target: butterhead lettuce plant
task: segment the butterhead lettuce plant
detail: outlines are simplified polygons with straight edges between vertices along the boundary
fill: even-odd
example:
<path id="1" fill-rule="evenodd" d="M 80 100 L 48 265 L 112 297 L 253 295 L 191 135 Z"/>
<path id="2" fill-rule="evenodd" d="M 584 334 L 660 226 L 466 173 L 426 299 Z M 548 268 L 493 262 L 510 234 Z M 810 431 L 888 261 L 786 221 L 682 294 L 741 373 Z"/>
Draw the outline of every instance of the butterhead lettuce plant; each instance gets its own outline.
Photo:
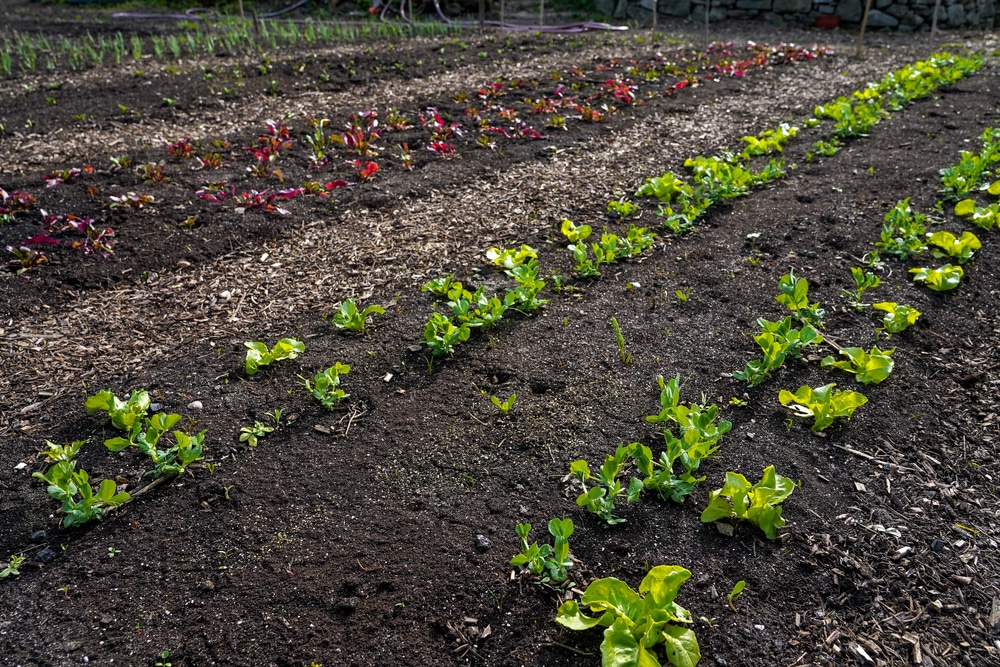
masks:
<path id="1" fill-rule="evenodd" d="M 803 385 L 794 393 L 782 389 L 779 394 L 779 402 L 788 407 L 798 416 L 815 418 L 811 431 L 820 432 L 832 424 L 835 418 L 843 417 L 850 418 L 857 408 L 867 403 L 867 398 L 860 393 L 848 390 L 834 390 L 835 382 L 820 387 L 812 388 L 807 385 Z"/>
<path id="2" fill-rule="evenodd" d="M 643 579 L 637 593 L 621 580 L 611 577 L 596 580 L 589 585 L 579 601 L 569 600 L 560 606 L 555 621 L 570 630 L 586 630 L 599 626 L 605 628 L 601 647 L 602 667 L 661 667 L 658 648 L 660 644 L 668 663 L 676 667 L 695 667 L 700 659 L 700 650 L 695 633 L 690 627 L 693 622 L 689 611 L 675 602 L 679 589 L 691 576 L 690 571 L 682 567 L 661 565 L 652 568 Z M 587 607 L 595 616 L 585 615 L 579 605 Z"/>
<path id="3" fill-rule="evenodd" d="M 248 375 L 256 374 L 260 367 L 267 366 L 276 361 L 295 358 L 306 350 L 303 342 L 290 338 L 283 338 L 278 341 L 270 351 L 264 343 L 258 342 L 245 342 L 244 344 L 247 349 L 245 361 L 245 370 Z"/>
<path id="4" fill-rule="evenodd" d="M 890 334 L 899 333 L 914 325 L 922 313 L 918 310 L 910 306 L 893 302 L 882 302 L 873 304 L 873 309 L 886 312 L 883 318 L 883 329 Z"/>
<path id="5" fill-rule="evenodd" d="M 760 528 L 770 540 L 777 539 L 777 529 L 785 525 L 780 504 L 793 492 L 795 485 L 791 479 L 777 475 L 773 465 L 764 469 L 761 481 L 752 486 L 742 474 L 726 472 L 726 481 L 723 487 L 710 492 L 708 505 L 701 515 L 701 522 L 710 523 L 720 519 L 733 518 L 749 521 Z"/>

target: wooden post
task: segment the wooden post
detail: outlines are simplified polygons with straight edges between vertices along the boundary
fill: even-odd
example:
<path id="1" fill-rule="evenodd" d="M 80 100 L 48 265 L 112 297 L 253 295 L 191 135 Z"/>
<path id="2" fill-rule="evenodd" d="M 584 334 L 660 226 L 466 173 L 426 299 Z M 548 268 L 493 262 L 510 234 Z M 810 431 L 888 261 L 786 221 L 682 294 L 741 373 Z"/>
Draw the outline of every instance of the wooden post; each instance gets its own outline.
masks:
<path id="1" fill-rule="evenodd" d="M 245 17 L 244 10 L 243 0 L 239 0 L 238 4 L 240 16 L 242 21 L 245 21 Z"/>
<path id="2" fill-rule="evenodd" d="M 540 4 L 539 21 L 539 28 L 544 27 L 544 7 L 545 5 L 544 0 L 541 0 Z"/>
<path id="3" fill-rule="evenodd" d="M 652 20 L 652 31 L 655 33 L 657 26 L 658 1 L 659 0 L 652 0 L 652 13 L 653 11 Z"/>
<path id="4" fill-rule="evenodd" d="M 505 0 L 500 0 L 500 22 L 503 27 L 505 20 Z"/>
<path id="5" fill-rule="evenodd" d="M 709 26 L 710 8 L 710 4 L 711 0 L 706 0 L 705 9 L 704 26 L 705 24 L 705 48 L 707 49 L 710 43 L 709 40 Z"/>
<path id="6" fill-rule="evenodd" d="M 938 15 L 940 8 L 941 4 L 941 0 L 936 0 L 934 8 L 934 14 L 933 14 L 931 31 L 932 35 L 936 35 L 938 32 L 937 24 L 938 22 Z"/>
<path id="7" fill-rule="evenodd" d="M 479 11 L 478 15 L 479 25 L 479 30 L 481 34 L 484 33 L 485 27 L 485 4 L 486 0 L 479 0 Z"/>
<path id="8" fill-rule="evenodd" d="M 862 55 L 863 45 L 863 41 L 872 4 L 872 0 L 867 0 L 862 22 L 856 53 L 856 57 L 860 58 Z"/>

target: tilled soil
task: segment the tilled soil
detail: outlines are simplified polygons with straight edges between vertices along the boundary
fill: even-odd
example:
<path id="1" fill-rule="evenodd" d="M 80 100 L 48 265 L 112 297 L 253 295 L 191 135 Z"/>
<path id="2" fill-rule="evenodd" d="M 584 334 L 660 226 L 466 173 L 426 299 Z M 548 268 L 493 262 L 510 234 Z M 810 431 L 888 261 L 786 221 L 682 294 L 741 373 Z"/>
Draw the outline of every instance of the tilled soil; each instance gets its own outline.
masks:
<path id="1" fill-rule="evenodd" d="M 979 73 L 896 114 L 833 157 L 806 163 L 812 130 L 786 148 L 790 177 L 709 213 L 694 234 L 676 238 L 665 231 L 653 252 L 608 269 L 599 281 L 575 281 L 557 224 L 564 218 L 621 231 L 603 212 L 607 200 L 692 157 L 738 146 L 739 137 L 807 116 L 813 108 L 930 52 L 932 45 L 890 40 L 858 62 L 846 44 L 813 60 L 771 66 L 647 99 L 595 125 L 576 123 L 539 141 L 498 141 L 497 151 L 476 150 L 467 135 L 450 161 L 421 150 L 410 173 L 397 169 L 388 138 L 374 182 L 288 203 L 289 216 L 246 212 L 193 197 L 204 181 L 238 179 L 264 121 L 293 113 L 296 132 L 320 112 L 341 124 L 351 112 L 393 104 L 412 119 L 432 105 L 460 120 L 464 104 L 452 99 L 497 79 L 534 78 L 551 95 L 545 72 L 580 67 L 597 86 L 609 61 L 692 56 L 695 47 L 624 38 L 516 37 L 517 58 L 464 63 L 456 58 L 502 47 L 489 38 L 392 44 L 402 71 L 378 60 L 390 46 L 353 47 L 354 74 L 324 88 L 295 70 L 303 55 L 274 58 L 274 71 L 229 100 L 213 91 L 196 63 L 176 74 L 102 70 L 65 76 L 73 94 L 52 107 L 9 80 L 0 115 L 11 129 L 32 118 L 35 136 L 0 134 L 5 190 L 29 190 L 49 213 L 103 216 L 116 229 L 116 252 L 109 259 L 56 247 L 50 264 L 2 277 L 0 554 L 53 555 L 0 583 L 0 664 L 153 664 L 166 649 L 173 665 L 598 664 L 600 632 L 569 633 L 553 623 L 558 593 L 511 574 L 517 522 L 531 522 L 539 540 L 550 517 L 572 517 L 577 581 L 615 575 L 634 587 L 653 564 L 680 564 L 694 573 L 678 600 L 692 611 L 705 665 L 860 664 L 997 665 L 996 420 L 997 247 L 988 231 L 956 292 L 938 295 L 909 282 L 906 265 L 890 261 L 872 298 L 909 303 L 924 313 L 917 327 L 886 342 L 873 336 L 874 315 L 848 309 L 841 291 L 876 239 L 885 213 L 903 197 L 929 213 L 937 200 L 938 170 L 955 162 L 997 118 L 997 69 L 989 61 Z M 90 439 L 79 460 L 95 479 L 116 478 L 133 493 L 149 482 L 136 452 L 106 452 L 107 420 L 85 413 L 85 397 L 109 386 L 120 395 L 141 387 L 194 430 L 206 429 L 210 463 L 138 497 L 97 524 L 61 530 L 56 505 L 31 473 L 45 468 L 43 442 Z M 857 389 L 848 375 L 793 361 L 752 391 L 729 376 L 755 354 L 756 318 L 780 318 L 776 282 L 792 267 L 828 310 L 826 335 L 841 344 L 895 346 L 896 369 L 852 419 L 817 435 L 779 408 L 777 390 L 831 382 Z M 627 522 L 608 529 L 576 505 L 567 465 L 582 457 L 595 466 L 621 442 L 640 441 L 659 452 L 662 429 L 644 419 L 658 410 L 656 378 L 680 373 L 684 399 L 719 403 L 734 429 L 702 470 L 708 478 L 682 506 L 648 497 L 620 511 Z M 572 290 L 545 290 L 549 305 L 535 317 L 511 316 L 432 365 L 415 349 L 434 301 L 418 285 L 452 271 L 468 284 L 500 290 L 509 282 L 482 259 L 486 248 L 523 243 L 537 247 L 543 271 L 561 273 Z M 788 525 L 775 543 L 743 524 L 730 537 L 698 520 L 707 493 L 732 469 L 754 479 L 767 464 L 801 484 L 783 506 Z M 164 155 L 162 139 L 228 140 L 228 166 L 210 178 Z M 250 377 L 243 372 L 243 341 L 274 341 L 286 335 L 305 341 L 307 353 Z M 338 360 L 352 366 L 343 380 L 350 397 L 332 414 L 312 401 L 299 380 Z M 387 307 L 361 337 L 337 332 L 322 316 L 348 295 Z M 108 173 L 108 156 L 123 154 L 141 163 L 166 159 L 171 182 L 145 185 L 132 172 Z M 283 408 L 283 425 L 251 448 L 238 441 L 239 428 Z M 130 190 L 156 196 L 145 210 L 111 215 L 98 202 Z M 299 136 L 280 166 L 290 188 L 311 176 Z M 38 209 L 0 228 L 4 246 L 39 231 Z M 43 173 L 93 163 L 96 173 L 46 190 Z M 480 393 L 519 396 L 511 414 L 501 415 Z M 633 362 L 622 364 L 608 319 L 619 321 Z M 658 229 L 655 207 L 644 203 L 637 223 Z M 737 579 L 748 584 L 731 611 L 725 597 Z M 327 70 L 347 49 L 316 54 Z M 336 163 L 321 178 L 352 177 Z M 393 73 L 417 68 L 425 62 L 421 80 Z M 940 214 L 945 228 L 960 231 L 958 219 Z M 272 77 L 286 94 L 266 96 Z M 120 102 L 137 114 L 116 120 Z M 442 47 L 451 65 L 433 68 Z"/>

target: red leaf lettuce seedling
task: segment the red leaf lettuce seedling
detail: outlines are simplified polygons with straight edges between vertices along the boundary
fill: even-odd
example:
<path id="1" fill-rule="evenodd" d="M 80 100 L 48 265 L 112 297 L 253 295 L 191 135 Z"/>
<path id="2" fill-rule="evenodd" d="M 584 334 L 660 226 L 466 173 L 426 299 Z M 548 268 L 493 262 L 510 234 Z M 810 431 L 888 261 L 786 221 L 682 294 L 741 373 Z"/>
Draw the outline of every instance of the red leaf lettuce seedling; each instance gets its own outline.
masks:
<path id="1" fill-rule="evenodd" d="M 700 651 L 695 633 L 689 627 L 693 622 L 690 612 L 674 601 L 681 586 L 692 574 L 683 567 L 662 565 L 651 568 L 640 584 L 638 592 L 633 591 L 626 583 L 611 577 L 591 582 L 579 601 L 599 616 L 591 617 L 583 614 L 576 600 L 567 601 L 560 606 L 555 622 L 572 630 L 586 630 L 600 625 L 605 628 L 601 649 L 603 667 L 659 667 L 661 663 L 654 648 L 662 642 L 668 663 L 677 667 L 694 667 L 700 661 Z"/>
<path id="2" fill-rule="evenodd" d="M 701 515 L 701 522 L 708 523 L 727 518 L 734 518 L 749 521 L 760 528 L 770 540 L 777 539 L 777 529 L 785 525 L 785 520 L 781 517 L 782 509 L 777 506 L 793 492 L 795 485 L 791 479 L 776 474 L 773 465 L 764 469 L 761 481 L 751 486 L 744 476 L 733 472 L 726 472 L 726 482 L 722 488 L 710 492 L 708 505 Z"/>

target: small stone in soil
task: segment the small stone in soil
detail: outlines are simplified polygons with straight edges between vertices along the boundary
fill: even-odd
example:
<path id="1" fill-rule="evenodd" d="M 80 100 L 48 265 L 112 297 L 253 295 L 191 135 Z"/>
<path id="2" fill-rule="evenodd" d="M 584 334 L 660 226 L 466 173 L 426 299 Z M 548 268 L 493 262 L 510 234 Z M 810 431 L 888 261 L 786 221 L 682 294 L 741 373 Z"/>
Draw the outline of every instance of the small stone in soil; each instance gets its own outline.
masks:
<path id="1" fill-rule="evenodd" d="M 156 403 L 151 403 L 149 407 L 150 410 L 155 413 L 160 412 L 163 408 L 162 404 Z"/>
<path id="2" fill-rule="evenodd" d="M 46 548 L 38 552 L 34 557 L 34 561 L 41 563 L 48 563 L 54 560 L 59 555 L 51 549 Z"/>
<path id="3" fill-rule="evenodd" d="M 196 400 L 188 404 L 187 408 L 191 410 L 200 410 L 204 407 L 201 401 Z"/>
<path id="4" fill-rule="evenodd" d="M 43 530 L 33 532 L 28 539 L 33 543 L 39 543 L 44 541 L 47 533 Z"/>
<path id="5" fill-rule="evenodd" d="M 490 548 L 491 544 L 489 539 L 485 536 L 479 533 L 476 537 L 476 548 L 482 552 L 486 552 Z"/>
<path id="6" fill-rule="evenodd" d="M 943 549 L 944 545 L 943 541 L 939 539 L 935 539 L 931 545 L 931 549 L 935 552 L 939 552 Z"/>

